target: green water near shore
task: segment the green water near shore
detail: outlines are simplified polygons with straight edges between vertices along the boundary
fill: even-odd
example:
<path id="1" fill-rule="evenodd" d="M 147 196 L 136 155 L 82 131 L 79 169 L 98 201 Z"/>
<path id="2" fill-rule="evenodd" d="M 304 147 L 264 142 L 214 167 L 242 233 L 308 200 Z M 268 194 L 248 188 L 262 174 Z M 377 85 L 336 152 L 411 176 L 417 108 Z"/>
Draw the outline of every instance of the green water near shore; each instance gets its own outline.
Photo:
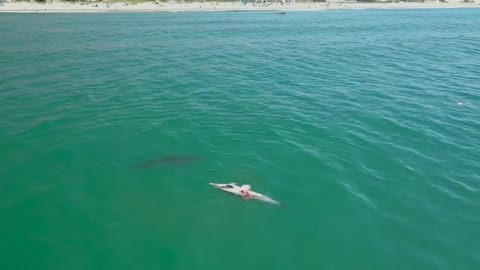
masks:
<path id="1" fill-rule="evenodd" d="M 423 10 L 383 11 L 360 11 L 298 12 L 277 17 L 273 12 L 156 14 L 5 14 L 0 16 L 0 269 L 416 269 L 479 269 L 480 215 L 480 87 L 480 10 Z M 233 198 L 208 186 L 208 182 L 250 183 L 254 189 L 286 204 L 285 208 Z M 192 161 L 165 163 L 139 170 L 138 164 L 172 155 L 199 158 Z"/>

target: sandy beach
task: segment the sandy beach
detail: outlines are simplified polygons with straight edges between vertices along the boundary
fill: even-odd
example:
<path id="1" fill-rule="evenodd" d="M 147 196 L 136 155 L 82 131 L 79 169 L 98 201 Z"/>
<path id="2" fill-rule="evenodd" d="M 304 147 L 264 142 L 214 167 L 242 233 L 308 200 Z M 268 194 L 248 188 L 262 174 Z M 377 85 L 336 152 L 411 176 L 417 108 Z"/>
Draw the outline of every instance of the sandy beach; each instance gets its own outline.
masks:
<path id="1" fill-rule="evenodd" d="M 0 6 L 0 12 L 30 13 L 43 12 L 52 13 L 113 12 L 176 12 L 199 11 L 272 11 L 276 10 L 293 11 L 314 11 L 327 10 L 350 9 L 407 9 L 430 8 L 480 8 L 480 0 L 468 3 L 459 0 L 446 3 L 438 2 L 412 3 L 398 2 L 400 3 L 353 3 L 339 2 L 317 3 L 296 3 L 282 4 L 278 3 L 266 4 L 258 4 L 254 5 L 251 3 L 244 5 L 240 2 L 216 3 L 218 2 L 178 3 L 173 2 L 165 3 L 157 3 L 151 2 L 132 4 L 127 2 L 117 3 L 93 2 L 85 3 L 56 2 L 50 3 L 24 2 L 7 2 Z"/>

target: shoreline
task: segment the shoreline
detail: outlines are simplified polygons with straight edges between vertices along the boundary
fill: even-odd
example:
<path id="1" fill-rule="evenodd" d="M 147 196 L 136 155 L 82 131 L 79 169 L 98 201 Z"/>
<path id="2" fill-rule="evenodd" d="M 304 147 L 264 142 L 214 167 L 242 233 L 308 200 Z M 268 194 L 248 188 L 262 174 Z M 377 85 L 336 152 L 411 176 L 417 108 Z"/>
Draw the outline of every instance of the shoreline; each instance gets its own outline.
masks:
<path id="1" fill-rule="evenodd" d="M 235 12 L 246 11 L 313 11 L 336 10 L 377 9 L 442 9 L 465 8 L 480 8 L 480 2 L 464 3 L 465 2 L 445 3 L 437 2 L 415 3 L 348 3 L 343 2 L 332 3 L 295 3 L 280 5 L 282 4 L 275 3 L 268 5 L 253 5 L 250 3 L 243 5 L 239 2 L 223 2 L 169 3 L 161 3 L 147 2 L 135 4 L 121 3 L 120 2 L 114 3 L 96 2 L 83 3 L 58 2 L 50 3 L 23 2 L 8 2 L 0 7 L 0 13 L 94 13 L 117 12 L 199 12 L 203 11 L 210 12 L 224 12 L 231 11 Z"/>

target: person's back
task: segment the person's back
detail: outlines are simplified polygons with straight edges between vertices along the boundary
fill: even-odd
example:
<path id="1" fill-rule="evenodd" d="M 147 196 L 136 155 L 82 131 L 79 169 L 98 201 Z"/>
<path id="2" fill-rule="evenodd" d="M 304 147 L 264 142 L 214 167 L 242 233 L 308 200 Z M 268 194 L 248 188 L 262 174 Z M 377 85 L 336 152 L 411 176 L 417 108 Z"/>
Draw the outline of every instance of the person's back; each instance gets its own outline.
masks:
<path id="1" fill-rule="evenodd" d="M 241 193 L 244 199 L 250 199 L 251 197 L 251 195 L 249 191 L 250 191 L 251 187 L 250 185 L 243 185 L 239 188 L 241 188 L 240 194 Z"/>

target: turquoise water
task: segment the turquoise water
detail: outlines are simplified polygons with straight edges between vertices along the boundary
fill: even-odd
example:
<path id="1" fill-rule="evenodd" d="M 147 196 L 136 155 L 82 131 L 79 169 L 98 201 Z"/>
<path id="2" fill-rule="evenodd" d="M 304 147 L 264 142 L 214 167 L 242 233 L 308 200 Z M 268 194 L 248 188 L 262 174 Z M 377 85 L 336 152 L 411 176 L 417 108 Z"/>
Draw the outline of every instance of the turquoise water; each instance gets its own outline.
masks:
<path id="1" fill-rule="evenodd" d="M 280 17 L 271 12 L 246 13 L 58 14 L 0 14 L 0 265 L 0 269 L 392 269 L 480 269 L 480 9 L 440 10 L 290 12 Z M 286 208 L 236 198 L 209 187 L 208 182 L 250 183 L 254 189 L 286 204 Z M 177 162 L 161 162 L 142 168 L 143 163 L 171 156 L 186 158 Z"/>

